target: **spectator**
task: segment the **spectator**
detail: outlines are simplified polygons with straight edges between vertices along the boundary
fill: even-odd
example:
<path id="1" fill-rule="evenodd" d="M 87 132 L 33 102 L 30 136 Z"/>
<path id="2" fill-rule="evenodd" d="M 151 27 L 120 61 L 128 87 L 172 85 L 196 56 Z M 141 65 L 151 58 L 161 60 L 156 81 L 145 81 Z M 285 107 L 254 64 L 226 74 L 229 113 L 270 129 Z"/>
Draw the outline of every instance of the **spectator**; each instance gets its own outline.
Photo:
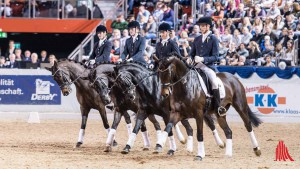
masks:
<path id="1" fill-rule="evenodd" d="M 247 27 L 243 27 L 242 30 L 243 32 L 241 41 L 245 44 L 248 45 L 250 41 L 253 36 L 252 35 L 249 31 Z"/>
<path id="2" fill-rule="evenodd" d="M 147 23 L 146 18 L 145 16 L 141 16 L 140 19 L 141 22 L 138 24 L 140 24 L 140 28 L 142 36 L 145 36 Z"/>
<path id="3" fill-rule="evenodd" d="M 194 25 L 193 31 L 190 35 L 189 33 L 188 40 L 189 42 L 193 42 L 196 37 L 199 36 L 200 36 L 200 29 L 199 25 Z"/>
<path id="4" fill-rule="evenodd" d="M 244 56 L 246 58 L 249 56 L 249 52 L 246 48 L 245 44 L 243 43 L 240 44 L 240 48 L 238 52 L 238 53 L 240 56 Z"/>
<path id="5" fill-rule="evenodd" d="M 144 54 L 144 58 L 146 62 L 146 64 L 148 69 L 153 69 L 154 67 L 154 62 L 151 58 L 150 60 L 151 57 L 147 54 L 149 53 L 145 52 L 144 52 L 143 56 Z"/>
<path id="6" fill-rule="evenodd" d="M 273 1 L 270 9 L 267 14 L 267 17 L 270 17 L 273 21 L 277 16 L 281 15 L 279 8 L 278 10 L 277 2 L 274 1 L 274 3 Z"/>
<path id="7" fill-rule="evenodd" d="M 266 13 L 264 9 L 262 8 L 261 7 L 259 4 L 257 4 L 253 7 L 255 8 L 250 8 L 249 12 L 248 13 L 248 17 L 253 18 L 251 19 L 258 18 L 264 18 L 266 15 Z"/>
<path id="8" fill-rule="evenodd" d="M 227 61 L 228 59 L 233 57 L 233 55 L 237 53 L 236 48 L 236 47 L 235 43 L 231 42 L 229 46 L 229 50 L 227 52 L 226 57 Z"/>
<path id="9" fill-rule="evenodd" d="M 240 31 L 237 29 L 235 29 L 234 32 L 232 39 L 232 42 L 237 46 L 239 46 L 241 43 L 242 42 L 241 39 Z"/>
<path id="10" fill-rule="evenodd" d="M 269 38 L 271 37 L 267 35 L 268 36 L 264 36 L 264 38 L 261 43 L 260 46 L 261 50 L 264 51 L 266 50 L 265 44 L 266 42 L 270 44 L 271 45 L 273 45 L 273 41 Z"/>
<path id="11" fill-rule="evenodd" d="M 93 18 L 102 18 L 103 20 L 104 17 L 102 12 L 98 4 L 96 4 L 96 1 L 98 0 L 93 0 Z"/>
<path id="12" fill-rule="evenodd" d="M 120 39 L 121 37 L 121 33 L 119 29 L 114 29 L 112 35 L 109 39 L 110 42 L 111 40 L 111 42 L 116 39 Z"/>
<path id="13" fill-rule="evenodd" d="M 277 42 L 277 38 L 275 34 L 274 32 L 273 34 L 271 27 L 266 27 L 265 30 L 265 32 L 262 36 L 263 39 L 265 36 L 269 36 L 271 41 L 273 42 Z"/>
<path id="14" fill-rule="evenodd" d="M 88 9 L 88 6 L 87 1 L 79 1 L 79 5 L 76 9 L 76 17 L 79 18 L 86 18 L 90 19 L 91 17 L 91 11 L 89 7 Z"/>
<path id="15" fill-rule="evenodd" d="M 221 59 L 219 65 L 222 66 L 226 66 L 227 64 L 226 65 L 226 61 L 223 57 L 223 59 Z"/>
<path id="16" fill-rule="evenodd" d="M 0 9 L 0 15 L 3 16 L 10 17 L 12 14 L 12 10 L 10 6 L 10 0 L 5 0 L 2 6 L 2 0 L 0 4 L 1 4 Z"/>
<path id="17" fill-rule="evenodd" d="M 226 27 L 224 35 L 221 35 L 221 43 L 225 44 L 227 46 L 232 42 L 232 38 L 233 38 L 231 34 L 230 35 L 230 30 L 231 29 L 227 28 Z"/>
<path id="18" fill-rule="evenodd" d="M 149 16 L 149 18 L 148 22 L 146 26 L 146 39 L 155 39 L 156 37 L 156 33 L 157 25 L 155 21 L 153 16 Z"/>
<path id="19" fill-rule="evenodd" d="M 228 18 L 234 18 L 234 17 L 236 13 L 235 1 L 230 1 L 228 7 L 227 6 L 227 11 L 225 17 Z"/>
<path id="20" fill-rule="evenodd" d="M 120 53 L 123 53 L 125 45 L 127 39 L 130 38 L 129 33 L 127 29 L 124 29 L 123 32 L 123 36 L 120 40 Z"/>
<path id="21" fill-rule="evenodd" d="M 263 20 L 262 22 L 261 18 L 257 17 L 254 19 L 254 21 L 253 25 L 252 30 L 256 27 L 259 27 L 261 31 L 263 28 Z"/>
<path id="22" fill-rule="evenodd" d="M 189 16 L 187 19 L 186 24 L 185 22 L 181 28 L 181 31 L 185 31 L 189 33 L 188 34 L 192 33 L 193 28 L 194 24 L 193 21 L 194 23 L 193 16 Z"/>
<path id="23" fill-rule="evenodd" d="M 236 52 L 231 58 L 228 58 L 228 65 L 233 66 L 239 65 L 238 64 L 238 62 L 239 56 Z"/>
<path id="24" fill-rule="evenodd" d="M 289 12 L 286 16 L 285 25 L 284 27 L 287 27 L 289 29 L 295 30 L 297 26 L 295 21 L 294 20 L 294 15 L 290 13 Z"/>
<path id="25" fill-rule="evenodd" d="M 285 26 L 282 30 L 282 31 L 279 36 L 277 42 L 278 43 L 282 44 L 283 47 L 286 47 L 287 42 L 288 40 L 287 41 L 288 37 L 288 30 Z"/>
<path id="26" fill-rule="evenodd" d="M 265 33 L 267 28 L 271 28 L 269 29 L 272 30 L 274 23 L 273 25 L 273 20 L 270 18 L 268 16 L 265 20 L 263 33 L 264 32 Z"/>
<path id="27" fill-rule="evenodd" d="M 238 61 L 237 66 L 243 66 L 247 65 L 246 61 L 246 57 L 244 56 L 239 56 L 239 60 Z"/>
<path id="28" fill-rule="evenodd" d="M 10 54 L 16 53 L 15 52 L 15 48 L 16 50 L 14 40 L 9 40 L 9 46 L 7 50 L 6 49 L 5 57 L 8 58 Z"/>
<path id="29" fill-rule="evenodd" d="M 249 50 L 249 57 L 247 59 L 250 64 L 251 65 L 255 65 L 256 63 L 257 58 L 261 57 L 261 53 L 259 47 L 259 46 L 256 42 L 252 41 L 249 44 L 248 48 Z"/>
<path id="30" fill-rule="evenodd" d="M 40 54 L 41 57 L 40 62 L 41 63 L 49 63 L 47 56 L 47 52 L 44 50 L 42 50 Z"/>
<path id="31" fill-rule="evenodd" d="M 220 33 L 220 35 L 223 35 L 224 33 L 225 27 L 224 27 L 222 19 L 218 19 L 220 20 L 217 20 L 215 26 L 214 24 L 214 29 L 218 29 Z"/>
<path id="32" fill-rule="evenodd" d="M 37 69 L 35 68 L 40 68 L 40 63 L 38 61 L 38 54 L 36 53 L 32 53 L 31 56 L 31 65 L 32 67 L 31 68 Z"/>
<path id="33" fill-rule="evenodd" d="M 212 19 L 216 22 L 221 19 L 221 21 L 224 17 L 224 10 L 223 10 L 220 2 L 216 2 L 215 5 L 215 9 L 216 9 L 214 13 L 212 15 Z"/>
<path id="34" fill-rule="evenodd" d="M 170 39 L 178 43 L 179 43 L 178 40 L 178 36 L 177 38 L 176 33 L 174 29 L 173 28 L 170 32 Z"/>
<path id="35" fill-rule="evenodd" d="M 139 12 L 137 16 L 136 21 L 140 22 L 141 24 L 141 16 L 144 16 L 145 18 L 145 22 L 149 22 L 148 21 L 150 14 L 150 12 L 144 8 L 146 7 L 142 5 L 139 7 Z"/>
<path id="36" fill-rule="evenodd" d="M 50 64 L 51 64 L 52 67 L 54 64 L 54 62 L 57 62 L 57 60 L 55 56 L 56 55 L 50 54 L 48 59 Z"/>
<path id="37" fill-rule="evenodd" d="M 210 3 L 206 3 L 205 6 L 205 8 L 204 17 L 208 17 L 212 16 L 212 15 L 214 12 L 215 11 L 211 9 L 211 7 Z"/>
<path id="38" fill-rule="evenodd" d="M 14 60 L 19 61 L 23 61 L 21 60 L 25 57 L 22 55 L 22 53 L 21 49 L 17 48 L 16 50 L 15 48 L 15 53 L 16 59 Z"/>
<path id="39" fill-rule="evenodd" d="M 163 4 L 158 2 L 156 5 L 156 8 L 153 13 L 153 16 L 156 22 L 157 20 L 158 22 L 162 20 L 163 16 L 163 12 L 164 13 L 162 9 Z"/>
<path id="40" fill-rule="evenodd" d="M 236 27 L 233 23 L 231 18 L 227 18 L 229 19 L 226 19 L 226 23 L 225 28 L 229 28 L 230 30 L 230 34 L 233 34 L 235 29 L 236 29 Z"/>
<path id="41" fill-rule="evenodd" d="M 280 11 L 282 16 L 285 16 L 286 14 L 291 12 L 291 6 L 287 3 L 286 2 L 284 6 Z"/>
<path id="42" fill-rule="evenodd" d="M 15 59 L 15 53 L 14 55 L 13 53 L 9 55 L 9 60 L 7 66 L 7 68 L 19 68 L 20 67 L 19 62 L 18 63 Z"/>
<path id="43" fill-rule="evenodd" d="M 120 58 L 120 41 L 119 39 L 115 39 L 114 41 L 113 39 L 113 45 L 111 55 L 111 61 L 113 62 L 117 62 Z"/>
<path id="44" fill-rule="evenodd" d="M 276 36 L 280 36 L 279 35 L 284 26 L 284 24 L 283 19 L 281 15 L 278 15 L 276 18 L 275 23 L 273 27 L 273 30 L 276 35 Z"/>
<path id="45" fill-rule="evenodd" d="M 189 43 L 187 40 L 181 40 L 179 45 L 179 49 L 181 56 L 182 56 L 187 59 L 189 58 L 189 54 L 191 50 L 191 46 L 190 48 Z"/>
<path id="46" fill-rule="evenodd" d="M 271 55 L 270 54 L 265 57 L 266 61 L 265 67 L 275 67 L 275 65 L 271 60 Z"/>
<path id="47" fill-rule="evenodd" d="M 128 22 L 126 21 L 125 20 L 123 15 L 121 14 L 122 15 L 118 15 L 116 20 L 113 21 L 111 25 L 112 30 L 113 29 L 117 29 L 121 31 L 122 31 L 127 28 Z"/>
<path id="48" fill-rule="evenodd" d="M 4 56 L 0 56 L 0 68 L 6 68 L 7 67 L 6 64 L 5 57 Z"/>
<path id="49" fill-rule="evenodd" d="M 242 17 L 242 22 L 238 24 L 238 28 L 242 31 L 241 29 L 244 27 L 247 27 L 249 31 L 252 29 L 252 25 L 251 25 L 249 17 L 244 17 L 243 19 Z"/>
<path id="50" fill-rule="evenodd" d="M 247 14 L 245 9 L 244 8 L 244 4 L 242 3 L 240 3 L 238 9 L 237 9 L 233 19 L 232 18 L 233 22 L 237 23 L 241 22 L 241 18 L 243 18 L 248 15 L 245 14 Z"/>
<path id="51" fill-rule="evenodd" d="M 31 61 L 31 52 L 28 50 L 27 49 L 24 53 L 24 56 L 23 61 Z"/>
<path id="52" fill-rule="evenodd" d="M 164 13 L 163 14 L 162 22 L 166 22 L 167 23 L 172 27 L 174 26 L 174 19 L 175 15 L 174 17 L 174 12 L 171 8 L 166 5 L 164 5 L 163 8 Z"/>
<path id="53" fill-rule="evenodd" d="M 263 36 L 261 32 L 261 30 L 259 26 L 256 26 L 255 25 L 254 30 L 252 33 L 253 36 L 250 41 L 254 41 L 259 44 L 261 43 L 262 37 Z"/>
<path id="54" fill-rule="evenodd" d="M 280 60 L 280 62 L 285 62 L 287 66 L 295 66 L 294 61 L 293 63 L 294 53 L 294 49 L 293 44 L 295 43 L 291 40 L 290 39 L 287 43 L 287 48 L 283 55 L 283 56 Z"/>

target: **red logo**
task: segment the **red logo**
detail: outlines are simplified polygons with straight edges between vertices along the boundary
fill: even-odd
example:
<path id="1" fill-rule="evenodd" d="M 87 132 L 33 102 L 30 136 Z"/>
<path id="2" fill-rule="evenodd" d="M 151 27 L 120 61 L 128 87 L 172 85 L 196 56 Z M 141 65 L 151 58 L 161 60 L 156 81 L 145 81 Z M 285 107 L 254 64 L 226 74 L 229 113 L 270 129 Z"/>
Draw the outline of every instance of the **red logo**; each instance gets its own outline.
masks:
<path id="1" fill-rule="evenodd" d="M 282 142 L 284 141 L 279 141 L 279 142 L 276 149 L 276 156 L 274 161 L 286 161 L 288 158 L 290 161 L 294 161 L 293 159 L 288 152 L 288 150 L 284 143 Z"/>

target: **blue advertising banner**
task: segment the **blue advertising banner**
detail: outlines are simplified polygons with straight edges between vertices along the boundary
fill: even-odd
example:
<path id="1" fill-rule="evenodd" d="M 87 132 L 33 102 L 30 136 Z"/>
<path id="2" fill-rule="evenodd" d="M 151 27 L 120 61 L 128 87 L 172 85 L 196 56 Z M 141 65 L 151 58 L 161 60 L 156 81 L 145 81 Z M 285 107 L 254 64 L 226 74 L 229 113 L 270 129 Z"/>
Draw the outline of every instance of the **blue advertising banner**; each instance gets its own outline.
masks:
<path id="1" fill-rule="evenodd" d="M 61 105 L 61 93 L 60 89 L 58 85 L 51 76 L 41 75 L 34 76 L 24 75 L 0 75 L 0 104 L 16 104 L 29 105 Z"/>

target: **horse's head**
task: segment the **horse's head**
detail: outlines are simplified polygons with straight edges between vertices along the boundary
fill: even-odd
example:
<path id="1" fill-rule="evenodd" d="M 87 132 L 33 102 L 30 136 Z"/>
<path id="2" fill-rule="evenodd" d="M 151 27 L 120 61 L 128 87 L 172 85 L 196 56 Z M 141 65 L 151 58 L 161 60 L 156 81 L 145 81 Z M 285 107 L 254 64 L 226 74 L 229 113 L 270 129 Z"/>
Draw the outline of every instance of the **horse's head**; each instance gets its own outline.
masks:
<path id="1" fill-rule="evenodd" d="M 72 90 L 70 86 L 72 83 L 69 72 L 66 68 L 64 64 L 65 61 L 61 62 L 57 62 L 55 61 L 53 66 L 50 68 L 48 68 L 46 69 L 52 72 L 53 79 L 56 81 L 60 88 L 64 96 L 68 96 L 71 92 Z"/>
<path id="2" fill-rule="evenodd" d="M 161 87 L 162 87 L 161 92 L 161 96 L 162 94 L 163 98 L 167 98 L 171 93 L 171 88 L 173 72 L 175 71 L 176 67 L 173 63 L 176 58 L 175 56 L 170 56 L 172 57 L 163 58 L 159 63 L 158 73 L 162 84 Z"/>
<path id="3" fill-rule="evenodd" d="M 97 72 L 97 68 L 93 70 L 92 70 L 89 75 L 90 84 L 97 92 L 100 96 L 105 105 L 110 104 L 111 102 L 111 98 L 109 94 L 110 92 L 109 84 L 109 80 L 107 75 L 101 72 Z"/>
<path id="4" fill-rule="evenodd" d="M 122 89 L 123 89 L 123 94 L 124 94 L 126 99 L 128 99 L 132 101 L 135 100 L 136 96 L 136 88 L 134 84 L 133 83 L 133 77 L 131 73 L 126 71 L 122 71 L 118 72 L 118 69 L 115 69 L 117 76 L 115 80 L 118 86 Z"/>

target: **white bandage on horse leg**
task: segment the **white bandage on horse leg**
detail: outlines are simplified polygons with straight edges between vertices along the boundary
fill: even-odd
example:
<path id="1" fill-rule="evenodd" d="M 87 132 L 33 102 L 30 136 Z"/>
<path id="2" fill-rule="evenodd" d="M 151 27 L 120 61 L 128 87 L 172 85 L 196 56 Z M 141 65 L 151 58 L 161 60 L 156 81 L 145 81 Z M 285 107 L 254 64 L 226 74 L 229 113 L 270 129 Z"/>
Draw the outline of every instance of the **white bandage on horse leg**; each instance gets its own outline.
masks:
<path id="1" fill-rule="evenodd" d="M 128 124 L 126 124 L 128 134 L 129 136 L 132 132 L 132 123 Z"/>
<path id="2" fill-rule="evenodd" d="M 78 142 L 83 143 L 85 131 L 85 129 L 80 129 L 78 138 Z"/>
<path id="3" fill-rule="evenodd" d="M 144 131 L 146 132 L 142 132 L 142 136 L 144 141 L 144 148 L 150 148 L 150 141 L 148 131 Z"/>
<path id="4" fill-rule="evenodd" d="M 114 138 L 116 131 L 115 129 L 110 129 L 107 139 L 106 144 L 107 146 L 111 146 L 113 143 Z"/>
<path id="5" fill-rule="evenodd" d="M 160 146 L 164 147 L 166 140 L 168 136 L 168 133 L 165 131 L 161 133 L 159 138 L 157 144 L 162 145 Z"/>
<path id="6" fill-rule="evenodd" d="M 223 142 L 219 136 L 218 132 L 215 128 L 215 130 L 213 130 L 213 134 L 216 142 L 218 144 L 216 145 L 223 146 L 224 146 L 224 143 Z"/>
<path id="7" fill-rule="evenodd" d="M 185 139 L 182 133 L 178 124 L 176 124 L 175 127 L 177 138 L 178 138 L 180 142 L 185 142 Z"/>
<path id="8" fill-rule="evenodd" d="M 204 142 L 202 141 L 203 142 L 198 142 L 198 152 L 197 156 L 199 156 L 203 158 L 205 157 L 205 151 Z"/>
<path id="9" fill-rule="evenodd" d="M 226 139 L 226 150 L 225 155 L 229 157 L 232 157 L 232 139 Z"/>
<path id="10" fill-rule="evenodd" d="M 175 136 L 170 136 L 169 138 L 170 150 L 176 151 L 177 149 L 176 143 L 174 137 Z"/>
<path id="11" fill-rule="evenodd" d="M 249 135 L 251 139 L 251 141 L 253 148 L 257 148 L 258 146 L 258 142 L 257 141 L 254 133 L 253 130 L 250 132 L 249 131 Z"/>
<path id="12" fill-rule="evenodd" d="M 157 144 L 159 144 L 158 141 L 159 143 L 159 139 L 161 135 L 161 130 L 157 130 L 156 132 L 157 138 Z"/>
<path id="13" fill-rule="evenodd" d="M 108 129 L 105 129 L 107 133 L 108 135 L 110 131 L 110 128 L 106 128 Z"/>
<path id="14" fill-rule="evenodd" d="M 188 136 L 187 141 L 187 148 L 186 148 L 188 152 L 193 152 L 193 136 Z"/>
<path id="15" fill-rule="evenodd" d="M 136 134 L 135 133 L 131 133 L 128 140 L 127 145 L 128 145 L 132 148 L 134 144 L 134 142 L 136 138 Z"/>

